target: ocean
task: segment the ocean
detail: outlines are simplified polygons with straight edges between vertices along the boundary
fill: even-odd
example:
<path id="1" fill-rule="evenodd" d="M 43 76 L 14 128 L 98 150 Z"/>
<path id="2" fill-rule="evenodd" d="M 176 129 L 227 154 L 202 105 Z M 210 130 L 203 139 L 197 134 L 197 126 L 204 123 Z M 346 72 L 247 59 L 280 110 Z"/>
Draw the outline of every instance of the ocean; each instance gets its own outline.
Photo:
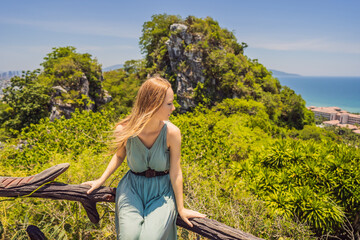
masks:
<path id="1" fill-rule="evenodd" d="M 306 102 L 306 106 L 326 107 L 333 106 L 339 107 L 343 110 L 354 113 L 360 113 L 360 77 L 325 77 L 291 76 L 274 76 L 280 81 L 281 85 L 285 85 L 293 89 L 296 93 L 301 95 Z"/>

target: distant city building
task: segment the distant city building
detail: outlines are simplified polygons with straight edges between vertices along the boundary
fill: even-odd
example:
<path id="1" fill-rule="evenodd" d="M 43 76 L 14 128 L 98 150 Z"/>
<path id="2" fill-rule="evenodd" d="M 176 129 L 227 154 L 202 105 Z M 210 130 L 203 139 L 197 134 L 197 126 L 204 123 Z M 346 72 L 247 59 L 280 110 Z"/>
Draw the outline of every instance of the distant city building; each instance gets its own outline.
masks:
<path id="1" fill-rule="evenodd" d="M 22 72 L 20 71 L 9 71 L 5 72 L 0 72 L 0 80 L 8 80 L 15 76 L 21 76 Z"/>
<path id="2" fill-rule="evenodd" d="M 7 72 L 0 72 L 0 95 L 3 94 L 2 89 L 6 88 L 6 87 L 10 86 L 11 82 L 10 81 L 11 78 L 17 76 L 21 76 L 22 72 L 20 71 L 9 71 Z"/>
<path id="3" fill-rule="evenodd" d="M 345 127 L 350 129 L 355 133 L 356 133 L 360 134 L 360 128 L 356 125 L 360 125 L 360 115 L 352 114 L 346 111 L 342 110 L 338 107 L 319 107 L 311 106 L 307 108 L 314 112 L 315 118 L 327 120 L 323 122 L 326 125 L 332 125 L 340 127 Z"/>

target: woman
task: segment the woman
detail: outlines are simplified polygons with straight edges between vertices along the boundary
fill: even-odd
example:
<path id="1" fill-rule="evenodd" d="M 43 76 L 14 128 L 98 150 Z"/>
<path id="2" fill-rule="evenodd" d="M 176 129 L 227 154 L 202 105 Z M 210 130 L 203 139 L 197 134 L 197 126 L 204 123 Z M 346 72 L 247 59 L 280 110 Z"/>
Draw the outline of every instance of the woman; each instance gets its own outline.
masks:
<path id="1" fill-rule="evenodd" d="M 171 114 L 175 109 L 173 102 L 174 94 L 170 84 L 167 80 L 159 77 L 154 77 L 144 81 L 139 90 L 131 114 L 117 124 L 115 135 L 117 149 L 105 171 L 99 179 L 83 183 L 91 186 L 87 193 L 89 194 L 104 183 L 109 176 L 121 165 L 126 155 L 130 169 L 121 180 L 116 190 L 116 221 L 117 239 L 176 239 L 176 221 L 177 213 L 192 228 L 189 218 L 206 217 L 202 214 L 183 207 L 183 180 L 180 164 L 181 142 L 181 134 L 179 129 L 173 124 L 168 121 Z"/>

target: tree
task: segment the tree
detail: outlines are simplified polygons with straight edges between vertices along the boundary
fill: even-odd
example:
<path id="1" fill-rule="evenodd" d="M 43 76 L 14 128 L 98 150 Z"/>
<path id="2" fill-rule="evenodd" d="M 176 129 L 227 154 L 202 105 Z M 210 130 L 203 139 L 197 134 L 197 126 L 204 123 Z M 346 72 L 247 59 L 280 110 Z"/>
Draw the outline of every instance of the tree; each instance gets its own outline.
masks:
<path id="1" fill-rule="evenodd" d="M 165 42 L 168 38 L 170 33 L 170 26 L 174 23 L 179 23 L 182 21 L 179 16 L 163 14 L 153 15 L 152 20 L 144 23 L 142 30 L 143 34 L 140 38 L 139 44 L 142 52 L 145 56 L 147 67 L 151 67 L 156 61 L 156 55 L 159 55 L 159 46 L 166 49 Z"/>
<path id="2" fill-rule="evenodd" d="M 103 84 L 105 89 L 109 92 L 112 97 L 112 101 L 106 106 L 109 108 L 113 108 L 114 115 L 118 116 L 124 113 L 128 113 L 133 105 L 137 92 L 141 84 L 145 78 L 145 76 L 139 77 L 137 70 L 129 65 L 125 64 L 126 68 L 125 69 L 119 69 L 107 72 L 104 73 L 104 80 Z"/>
<path id="3" fill-rule="evenodd" d="M 280 93 L 282 105 L 283 105 L 279 119 L 279 120 L 290 127 L 293 127 L 297 129 L 302 129 L 305 124 L 308 120 L 309 119 L 306 119 L 305 111 L 306 113 L 305 102 L 301 96 L 296 94 L 295 91 L 286 86 L 284 86 L 281 91 Z M 310 115 L 306 116 L 309 118 L 312 116 Z"/>
<path id="4" fill-rule="evenodd" d="M 14 134 L 27 125 L 38 123 L 40 119 L 48 116 L 48 103 L 49 103 L 51 88 L 41 85 L 38 81 L 39 69 L 32 71 L 23 72 L 22 77 L 16 76 L 11 79 L 11 85 L 3 90 L 4 95 L 2 100 L 8 107 L 0 112 L 0 122 L 7 131 L 16 130 Z"/>
<path id="5" fill-rule="evenodd" d="M 53 51 L 44 58 L 45 61 L 40 64 L 44 67 L 44 71 L 39 75 L 39 81 L 46 86 L 53 87 L 57 89 L 56 93 L 51 96 L 51 105 L 54 113 L 50 118 L 58 117 L 63 115 L 67 118 L 70 118 L 75 109 L 89 110 L 96 111 L 100 109 L 100 106 L 111 100 L 110 96 L 102 89 L 102 82 L 103 80 L 101 66 L 97 61 L 98 60 L 87 53 L 77 53 L 75 48 L 71 46 L 54 48 Z M 54 106 L 57 108 L 55 112 Z"/>
<path id="6" fill-rule="evenodd" d="M 90 96 L 94 98 L 98 97 L 98 92 L 97 90 L 101 88 L 102 76 L 101 66 L 96 59 L 93 59 L 91 55 L 87 53 L 81 54 L 82 53 L 77 53 L 75 48 L 71 46 L 55 48 L 53 48 L 53 51 L 44 58 L 44 62 L 40 64 L 44 69 L 43 73 L 41 74 L 40 79 L 43 83 L 51 86 L 60 85 L 65 88 L 73 89 L 79 86 L 84 76 L 89 82 L 89 92 Z"/>
<path id="7" fill-rule="evenodd" d="M 63 103 L 72 104 L 75 109 L 77 107 L 86 108 L 86 103 L 91 104 L 93 99 L 97 99 L 101 98 L 103 93 L 101 89 L 102 77 L 101 66 L 89 53 L 81 54 L 76 52 L 74 47 L 69 46 L 56 48 L 44 58 L 45 61 L 41 64 L 44 68 L 43 73 L 39 70 L 23 72 L 22 77 L 15 77 L 11 79 L 11 86 L 4 90 L 4 96 L 2 100 L 6 104 L 6 108 L 0 111 L 0 123 L 8 130 L 12 129 L 18 131 L 27 126 L 38 123 L 40 119 L 49 116 L 49 108 L 51 96 L 53 92 L 52 87 L 59 85 L 68 91 L 57 97 L 57 101 L 61 100 Z"/>

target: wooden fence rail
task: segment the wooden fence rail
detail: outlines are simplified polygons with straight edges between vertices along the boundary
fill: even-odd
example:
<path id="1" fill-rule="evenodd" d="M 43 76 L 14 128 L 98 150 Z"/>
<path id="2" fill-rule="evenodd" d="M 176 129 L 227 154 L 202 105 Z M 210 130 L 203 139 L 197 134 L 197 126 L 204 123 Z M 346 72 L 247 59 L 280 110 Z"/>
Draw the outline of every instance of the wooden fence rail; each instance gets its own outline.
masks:
<path id="1" fill-rule="evenodd" d="M 115 198 L 116 188 L 105 187 L 101 187 L 95 190 L 89 195 L 86 193 L 90 186 L 84 185 L 71 185 L 53 181 L 57 177 L 68 169 L 70 165 L 67 163 L 63 163 L 49 168 L 38 174 L 27 177 L 0 177 L 0 197 L 27 197 L 48 198 L 53 199 L 77 201 L 81 203 L 86 211 L 91 222 L 98 223 L 100 219 L 96 207 L 96 202 L 114 202 Z M 249 240 L 260 240 L 257 237 L 208 218 L 198 218 L 190 219 L 194 227 L 190 227 L 178 216 L 176 224 L 181 227 L 185 228 L 200 235 L 210 239 L 224 239 L 228 240 L 232 239 Z M 29 226 L 27 231 L 31 239 L 42 240 L 46 238 L 36 226 Z"/>

